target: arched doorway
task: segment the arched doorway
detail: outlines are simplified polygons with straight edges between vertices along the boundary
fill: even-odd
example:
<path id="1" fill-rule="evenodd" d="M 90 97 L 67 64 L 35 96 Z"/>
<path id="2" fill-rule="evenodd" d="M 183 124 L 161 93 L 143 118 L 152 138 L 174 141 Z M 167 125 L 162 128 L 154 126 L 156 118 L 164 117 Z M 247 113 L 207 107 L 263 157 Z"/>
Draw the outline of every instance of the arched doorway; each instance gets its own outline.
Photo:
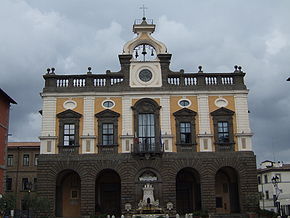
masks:
<path id="1" fill-rule="evenodd" d="M 119 175 L 115 171 L 110 169 L 106 169 L 106 170 L 101 171 L 97 177 L 96 181 L 95 196 L 95 208 L 96 214 L 102 214 L 117 215 L 121 215 L 121 206 L 120 208 L 121 200 L 121 181 Z"/>
<path id="2" fill-rule="evenodd" d="M 81 197 L 81 181 L 80 177 L 75 171 L 71 170 L 64 170 L 58 174 L 56 181 L 56 197 L 55 201 L 56 211 L 56 217 L 80 217 Z"/>
<path id="3" fill-rule="evenodd" d="M 176 180 L 176 203 L 177 213 L 182 214 L 184 214 L 199 210 L 201 210 L 201 201 L 200 182 L 200 178 L 199 173 L 195 170 L 191 168 L 185 168 L 181 170 L 177 173 Z"/>
<path id="4" fill-rule="evenodd" d="M 224 167 L 220 169 L 219 169 L 215 176 L 216 208 L 216 212 L 221 214 L 234 213 L 240 212 L 239 193 L 239 182 L 238 175 L 235 169 L 234 169 L 230 167 Z"/>

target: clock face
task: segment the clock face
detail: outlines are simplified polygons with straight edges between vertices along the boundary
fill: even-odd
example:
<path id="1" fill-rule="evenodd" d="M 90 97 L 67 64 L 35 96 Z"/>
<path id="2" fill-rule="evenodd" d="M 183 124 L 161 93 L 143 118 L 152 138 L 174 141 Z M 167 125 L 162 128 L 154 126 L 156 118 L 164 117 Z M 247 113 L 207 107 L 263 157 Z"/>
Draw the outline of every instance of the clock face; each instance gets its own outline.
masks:
<path id="1" fill-rule="evenodd" d="M 140 80 L 144 82 L 147 82 L 151 80 L 153 75 L 152 76 L 152 72 L 151 71 L 147 69 L 144 69 L 140 71 L 139 76 Z"/>

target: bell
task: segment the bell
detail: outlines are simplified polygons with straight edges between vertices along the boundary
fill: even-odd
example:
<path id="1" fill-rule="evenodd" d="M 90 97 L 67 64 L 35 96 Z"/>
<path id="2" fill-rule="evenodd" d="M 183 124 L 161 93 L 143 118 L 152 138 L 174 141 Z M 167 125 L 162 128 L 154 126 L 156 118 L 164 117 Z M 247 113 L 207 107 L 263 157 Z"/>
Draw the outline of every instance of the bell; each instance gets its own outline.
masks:
<path id="1" fill-rule="evenodd" d="M 142 54 L 145 56 L 147 54 L 145 46 L 145 45 L 144 43 L 143 48 Z"/>
<path id="2" fill-rule="evenodd" d="M 138 52 L 139 51 L 135 50 L 135 58 L 138 58 L 139 54 L 138 56 Z"/>
<path id="3" fill-rule="evenodd" d="M 152 48 L 151 52 L 151 56 L 154 56 L 154 52 Z"/>

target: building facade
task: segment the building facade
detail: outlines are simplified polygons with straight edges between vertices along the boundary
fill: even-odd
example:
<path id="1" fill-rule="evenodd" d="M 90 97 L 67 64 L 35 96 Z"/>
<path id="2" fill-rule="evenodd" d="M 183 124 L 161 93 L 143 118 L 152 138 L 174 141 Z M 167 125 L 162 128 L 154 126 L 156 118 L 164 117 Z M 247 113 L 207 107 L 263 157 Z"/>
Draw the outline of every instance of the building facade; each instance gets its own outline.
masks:
<path id="1" fill-rule="evenodd" d="M 282 215 L 290 215 L 290 164 L 285 164 L 282 162 L 274 162 L 269 160 L 262 162 L 258 171 L 258 187 L 260 195 L 260 208 L 266 210 L 273 211 Z"/>
<path id="2" fill-rule="evenodd" d="M 7 161 L 6 184 L 6 193 L 11 193 L 15 194 L 16 198 L 16 210 L 27 210 L 27 208 L 24 208 L 22 201 L 27 193 L 28 195 L 28 191 L 32 192 L 36 192 L 37 188 L 37 167 L 40 150 L 40 142 L 8 142 Z"/>
<path id="3" fill-rule="evenodd" d="M 16 104 L 16 102 L 10 97 L 0 88 L 0 194 L 4 193 L 5 188 L 4 190 L 5 179 L 4 181 L 5 176 L 6 164 L 5 165 L 6 160 L 7 148 L 8 135 L 9 125 L 9 118 L 10 104 Z"/>
<path id="4" fill-rule="evenodd" d="M 121 69 L 117 72 L 108 71 L 104 74 L 93 74 L 90 67 L 85 75 L 57 75 L 54 69 L 49 69 L 44 77 L 45 85 L 42 93 L 43 109 L 40 154 L 38 169 L 38 192 L 50 200 L 52 214 L 61 217 L 83 217 L 95 214 L 112 214 L 117 215 L 142 213 L 147 205 L 153 205 L 163 213 L 176 214 L 183 214 L 199 210 L 206 210 L 212 213 L 228 214 L 233 213 L 244 213 L 258 206 L 252 200 L 257 194 L 256 164 L 251 142 L 252 133 L 249 124 L 247 99 L 248 91 L 243 79 L 245 75 L 240 66 L 235 68 L 233 73 L 204 73 L 201 66 L 197 73 L 186 73 L 182 70 L 175 72 L 170 70 L 171 55 L 164 44 L 151 36 L 156 26 L 149 20 L 144 19 L 135 21 L 133 32 L 138 36 L 125 44 L 119 58 Z M 154 196 L 144 197 L 149 188 Z"/>

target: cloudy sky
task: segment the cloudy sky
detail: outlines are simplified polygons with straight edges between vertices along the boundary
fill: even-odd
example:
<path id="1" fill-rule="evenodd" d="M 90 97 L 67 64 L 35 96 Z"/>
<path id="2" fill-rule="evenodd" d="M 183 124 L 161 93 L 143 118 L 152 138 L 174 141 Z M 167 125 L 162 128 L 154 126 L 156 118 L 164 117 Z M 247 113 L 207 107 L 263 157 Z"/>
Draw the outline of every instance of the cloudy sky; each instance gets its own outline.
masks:
<path id="1" fill-rule="evenodd" d="M 249 99 L 249 106 L 252 130 L 255 134 L 253 139 L 254 149 L 259 163 L 266 159 L 290 162 L 290 82 L 285 81 L 290 75 L 290 0 L 257 0 L 253 1 L 237 0 L 182 0 L 176 1 L 160 0 L 8 0 L 1 0 L 0 7 L 0 87 L 16 100 L 18 104 L 11 107 L 10 141 L 33 141 L 38 140 L 41 116 L 37 113 L 41 108 L 41 99 L 39 94 L 44 86 L 42 76 L 48 67 L 55 67 L 58 74 L 81 74 L 86 72 L 88 66 L 92 67 L 94 73 L 103 73 L 108 69 L 115 71 L 119 70 L 118 54 L 122 51 L 123 44 L 134 36 L 132 32 L 132 26 L 134 19 L 142 17 L 142 11 L 138 8 L 144 4 L 148 7 L 146 18 L 152 18 L 157 25 L 154 37 L 166 43 L 169 52 L 173 54 L 171 65 L 172 70 L 184 69 L 189 72 L 196 71 L 198 65 L 202 65 L 205 72 L 231 72 L 235 64 L 241 65 L 246 73 L 246 79 L 247 85 L 250 90 Z"/>

